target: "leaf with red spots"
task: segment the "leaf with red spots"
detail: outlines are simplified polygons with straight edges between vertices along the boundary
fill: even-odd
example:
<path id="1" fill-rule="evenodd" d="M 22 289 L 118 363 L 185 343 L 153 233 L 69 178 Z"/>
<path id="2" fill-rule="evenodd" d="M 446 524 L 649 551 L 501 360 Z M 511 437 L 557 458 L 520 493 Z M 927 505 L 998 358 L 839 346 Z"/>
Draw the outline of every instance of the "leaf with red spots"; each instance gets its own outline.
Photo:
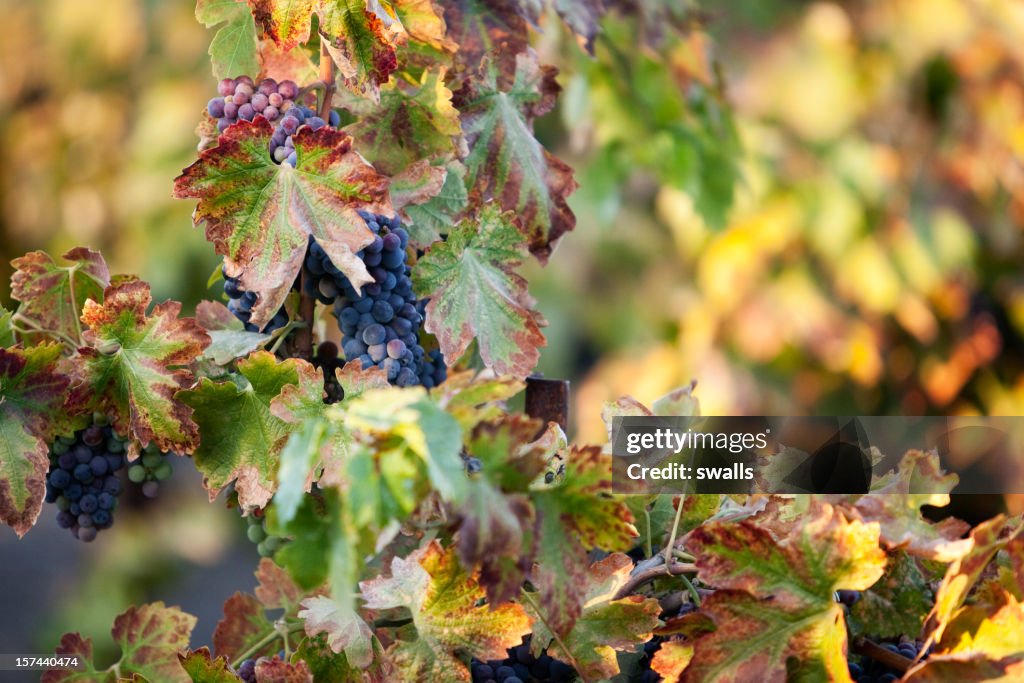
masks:
<path id="1" fill-rule="evenodd" d="M 198 650 L 178 654 L 179 662 L 193 683 L 237 683 L 239 679 L 231 669 L 227 659 L 223 657 L 213 658 L 208 648 L 203 647 Z"/>
<path id="2" fill-rule="evenodd" d="M 255 669 L 256 683 L 313 683 L 313 676 L 307 664 L 301 661 L 293 662 L 286 662 L 276 655 L 269 659 L 257 660 Z"/>
<path id="3" fill-rule="evenodd" d="M 80 350 L 81 362 L 76 368 L 80 375 L 79 384 L 73 389 L 69 404 L 76 407 L 87 406 L 110 413 L 118 430 L 129 434 L 143 446 L 153 441 L 162 451 L 193 452 L 199 443 L 198 427 L 192 419 L 192 409 L 173 397 L 176 392 L 193 384 L 194 376 L 188 368 L 210 343 L 209 336 L 193 318 L 178 318 L 182 304 L 169 301 L 156 305 L 148 314 L 151 298 L 149 286 L 137 279 L 109 286 L 105 292 L 103 305 L 89 299 L 85 304 L 82 320 L 89 328 L 83 335 L 87 346 Z"/>
<path id="4" fill-rule="evenodd" d="M 555 83 L 556 68 L 539 66 L 533 53 L 524 53 L 517 56 L 515 81 L 507 88 L 501 86 L 493 63 L 482 64 L 483 75 L 458 93 L 456 105 L 462 114 L 462 126 L 468 147 L 468 155 L 464 160 L 467 171 L 466 183 L 471 195 L 479 201 L 494 200 L 503 210 L 513 212 L 516 224 L 526 236 L 531 252 L 545 263 L 559 237 L 574 228 L 576 219 L 566 200 L 577 187 L 571 167 L 548 152 L 534 136 L 532 126 L 534 119 L 552 111 L 560 87 Z"/>
<path id="5" fill-rule="evenodd" d="M 483 604 L 484 593 L 475 576 L 466 572 L 458 562 L 454 549 L 444 550 L 436 540 L 405 558 L 393 558 L 390 575 L 359 583 L 368 609 L 408 608 L 417 637 L 413 642 L 400 641 L 391 647 L 389 654 L 399 670 L 399 680 L 411 682 L 429 680 L 470 682 L 469 670 L 455 655 L 456 650 L 463 651 L 482 660 L 506 657 L 506 648 L 518 645 L 524 635 L 530 631 L 530 618 L 520 605 L 513 603 L 498 605 Z"/>
<path id="6" fill-rule="evenodd" d="M 82 668 L 80 670 L 52 669 L 45 671 L 40 678 L 41 683 L 93 683 L 98 680 L 104 680 L 104 672 L 97 670 L 92 660 L 93 656 L 92 640 L 88 638 L 83 638 L 79 632 L 64 634 L 55 650 L 55 655 L 62 656 L 77 657 Z"/>
<path id="7" fill-rule="evenodd" d="M 656 599 L 633 595 L 620 599 L 613 598 L 628 580 L 634 564 L 625 554 L 616 553 L 589 566 L 582 591 L 584 606 L 572 628 L 558 638 L 549 629 L 543 614 L 534 614 L 536 619 L 531 646 L 534 653 L 538 656 L 545 648 L 552 657 L 573 663 L 578 672 L 588 680 L 607 679 L 619 674 L 616 652 L 631 652 L 639 645 L 651 638 L 653 630 L 659 625 L 660 605 Z M 532 600 L 528 603 L 532 613 L 537 602 Z"/>
<path id="8" fill-rule="evenodd" d="M 195 410 L 195 419 L 203 431 L 203 440 L 194 456 L 195 465 L 204 476 L 211 500 L 226 486 L 234 480 L 242 507 L 263 507 L 270 499 L 276 487 L 276 479 L 281 453 L 293 427 L 271 413 L 271 403 L 285 387 L 299 383 L 298 370 L 302 361 L 292 359 L 280 362 L 270 352 L 260 351 L 237 363 L 238 374 L 230 381 L 217 382 L 203 377 L 194 389 L 179 392 L 176 398 Z"/>
<path id="9" fill-rule="evenodd" d="M 879 525 L 847 520 L 837 508 L 814 500 L 806 514 L 795 516 L 787 525 L 765 513 L 734 522 L 710 521 L 692 533 L 687 548 L 695 555 L 701 581 L 719 589 L 702 603 L 701 610 L 713 620 L 717 630 L 696 640 L 693 659 L 683 675 L 682 681 L 730 681 L 755 680 L 778 683 L 795 678 L 803 680 L 847 680 L 846 637 L 842 606 L 833 599 L 835 589 L 865 590 L 883 575 L 885 554 L 879 546 Z M 763 527 L 765 520 L 771 524 L 771 531 Z"/>
<path id="10" fill-rule="evenodd" d="M 66 338 L 80 339 L 80 315 L 86 300 L 102 301 L 104 289 L 110 284 L 110 272 L 100 253 L 78 246 L 62 256 L 70 265 L 60 266 L 46 252 L 36 251 L 11 261 L 16 270 L 11 279 L 11 297 L 21 302 L 16 315 L 30 320 L 34 327 L 51 333 L 54 339 Z"/>
<path id="11" fill-rule="evenodd" d="M 456 78 L 469 79 L 485 58 L 495 65 L 498 82 L 503 85 L 511 84 L 516 67 L 516 56 L 529 49 L 529 24 L 537 14 L 525 8 L 520 0 L 456 0 L 444 3 L 448 37 L 459 45 L 456 55 Z"/>
<path id="12" fill-rule="evenodd" d="M 483 362 L 497 373 L 524 377 L 530 373 L 539 359 L 539 348 L 546 344 L 524 279 L 514 271 L 521 263 L 524 251 L 521 234 L 494 205 L 488 205 L 476 220 L 464 220 L 450 232 L 447 241 L 436 243 L 418 263 L 412 274 L 417 294 L 430 297 L 426 312 L 426 329 L 437 337 L 444 356 L 453 361 L 461 357 L 473 340 L 477 342 Z"/>
<path id="13" fill-rule="evenodd" d="M 66 430 L 62 407 L 69 380 L 58 368 L 62 348 L 54 343 L 25 349 L 15 347 L 0 350 L 0 521 L 10 526 L 21 537 L 33 526 L 41 510 L 45 488 L 45 478 L 48 467 L 48 444 L 54 435 Z"/>
<path id="14" fill-rule="evenodd" d="M 221 134 L 217 146 L 201 151 L 199 159 L 176 178 L 175 197 L 199 199 L 194 215 L 195 224 L 205 223 L 207 237 L 225 258 L 227 274 L 239 278 L 243 289 L 259 294 L 250 322 L 258 326 L 265 325 L 281 307 L 301 269 L 310 234 L 357 288 L 373 280 L 356 253 L 374 238 L 357 211 L 390 214 L 387 196 L 390 182 L 353 151 L 349 135 L 326 127 L 316 131 L 304 127 L 293 137 L 298 165 L 276 164 L 268 154 L 272 125 L 259 116 L 254 122 L 240 121 Z"/>
<path id="15" fill-rule="evenodd" d="M 565 455 L 565 477 L 555 485 L 534 492 L 532 496 L 537 513 L 535 533 L 535 568 L 532 582 L 538 587 L 546 615 L 546 622 L 559 636 L 568 633 L 581 613 L 585 601 L 587 553 L 591 548 L 600 548 L 610 551 L 625 551 L 634 546 L 638 532 L 632 523 L 633 517 L 624 501 L 611 497 L 612 457 L 596 446 L 571 448 Z"/>

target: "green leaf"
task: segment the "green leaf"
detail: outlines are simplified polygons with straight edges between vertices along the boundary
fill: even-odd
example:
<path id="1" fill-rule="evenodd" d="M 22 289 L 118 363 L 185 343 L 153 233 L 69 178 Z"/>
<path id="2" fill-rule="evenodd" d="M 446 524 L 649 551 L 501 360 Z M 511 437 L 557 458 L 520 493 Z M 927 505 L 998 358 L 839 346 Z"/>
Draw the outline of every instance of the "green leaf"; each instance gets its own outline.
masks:
<path id="1" fill-rule="evenodd" d="M 239 679 L 231 669 L 228 660 L 223 657 L 213 658 L 208 648 L 204 647 L 197 650 L 178 654 L 179 662 L 193 683 L 237 683 Z"/>
<path id="2" fill-rule="evenodd" d="M 68 266 L 58 266 L 49 255 L 41 251 L 32 252 L 12 261 L 12 266 L 16 269 L 11 279 L 11 297 L 21 302 L 17 314 L 31 321 L 36 327 L 53 333 L 53 338 L 58 339 L 62 336 L 78 340 L 80 328 L 79 319 L 85 302 L 90 299 L 102 301 L 104 290 L 110 283 L 110 274 L 104 259 L 99 253 L 83 247 L 78 247 L 67 252 L 62 258 L 72 263 Z"/>
<path id="3" fill-rule="evenodd" d="M 717 630 L 696 640 L 694 657 L 682 681 L 739 680 L 783 680 L 790 676 L 802 680 L 847 680 L 846 637 L 842 607 L 833 600 L 835 589 L 867 590 L 884 572 L 885 553 L 879 547 L 878 525 L 846 520 L 836 508 L 814 500 L 807 513 L 785 523 L 769 512 L 735 522 L 709 522 L 692 533 L 687 546 L 697 559 L 698 578 L 718 590 L 703 602 L 701 610 L 713 620 Z"/>
<path id="4" fill-rule="evenodd" d="M 358 669 L 367 668 L 374 660 L 373 645 L 373 635 L 368 625 L 355 610 L 350 599 L 339 601 L 323 596 L 313 596 L 302 603 L 303 609 L 298 616 L 305 620 L 306 633 L 311 636 L 323 633 L 332 652 L 344 654 L 347 662 Z"/>
<path id="5" fill-rule="evenodd" d="M 407 227 L 412 242 L 424 249 L 439 240 L 442 235 L 447 234 L 455 222 L 455 218 L 468 206 L 468 196 L 464 182 L 465 168 L 454 162 L 448 165 L 446 178 L 439 194 L 420 204 L 410 204 L 402 209 L 408 218 Z"/>
<path id="6" fill-rule="evenodd" d="M 660 605 L 656 599 L 633 595 L 617 600 L 612 598 L 629 579 L 633 564 L 627 555 L 616 553 L 588 567 L 582 592 L 585 605 L 572 628 L 559 639 L 549 629 L 544 615 L 535 613 L 535 606 L 543 608 L 544 600 L 527 599 L 528 611 L 536 618 L 531 647 L 537 657 L 545 648 L 552 657 L 573 663 L 578 672 L 587 679 L 607 679 L 619 673 L 616 651 L 629 652 L 652 637 L 652 632 L 659 624 Z"/>
<path id="7" fill-rule="evenodd" d="M 268 154 L 272 125 L 260 116 L 253 122 L 241 121 L 225 130 L 216 147 L 201 151 L 199 160 L 184 171 L 175 181 L 175 197 L 199 199 L 194 216 L 195 224 L 206 223 L 206 238 L 213 242 L 218 253 L 227 257 L 225 266 L 230 276 L 239 278 L 242 288 L 259 293 L 251 320 L 253 325 L 264 326 L 282 306 L 301 268 L 311 234 L 357 289 L 371 280 L 364 264 L 355 254 L 374 238 L 357 211 L 364 209 L 379 214 L 391 214 L 387 203 L 388 179 L 380 175 L 353 150 L 350 136 L 327 127 L 314 131 L 306 127 L 294 136 L 298 166 L 274 163 Z"/>
<path id="8" fill-rule="evenodd" d="M 195 418 L 203 433 L 203 439 L 194 456 L 195 465 L 202 474 L 212 500 L 223 488 L 234 480 L 242 507 L 263 507 L 270 499 L 276 487 L 275 481 L 281 452 L 293 427 L 271 414 L 270 404 L 285 386 L 299 383 L 299 363 L 295 360 L 277 361 L 273 354 L 260 351 L 237 363 L 240 376 L 237 381 L 215 382 L 203 377 L 195 389 L 179 392 L 178 399 L 195 410 Z"/>
<path id="9" fill-rule="evenodd" d="M 498 605 L 483 604 L 484 592 L 473 575 L 467 574 L 457 561 L 454 549 L 444 550 L 436 540 L 403 559 L 396 557 L 391 562 L 391 577 L 381 576 L 359 584 L 368 609 L 408 608 L 411 613 L 417 636 L 414 642 L 399 641 L 388 651 L 399 670 L 399 680 L 412 682 L 425 680 L 470 681 L 469 671 L 455 655 L 455 651 L 463 651 L 482 660 L 504 658 L 506 649 L 520 643 L 523 636 L 530 631 L 530 618 L 520 605 L 513 603 Z"/>
<path id="10" fill-rule="evenodd" d="M 590 549 L 599 548 L 609 551 L 626 551 L 633 547 L 638 534 L 633 524 L 633 517 L 625 503 L 611 496 L 611 456 L 595 446 L 579 448 L 574 446 L 566 455 L 565 476 L 558 485 L 536 491 L 532 495 L 537 514 L 535 561 L 538 565 L 533 582 L 539 589 L 548 627 L 560 635 L 570 632 L 585 602 L 587 553 Z"/>
<path id="11" fill-rule="evenodd" d="M 208 359 L 218 365 L 226 365 L 236 359 L 245 357 L 254 351 L 265 346 L 273 338 L 268 335 L 254 332 L 242 331 L 210 331 L 209 335 L 211 342 L 203 354 L 203 358 Z"/>
<path id="12" fill-rule="evenodd" d="M 12 313 L 8 311 L 2 306 L 0 306 L 0 348 L 5 348 L 15 345 L 15 340 L 14 331 L 12 325 Z"/>
<path id="13" fill-rule="evenodd" d="M 48 441 L 66 425 L 60 417 L 69 380 L 58 368 L 62 348 L 55 344 L 44 344 L 26 349 L 15 347 L 0 350 L 0 520 L 22 536 L 33 526 L 41 510 L 48 467 Z"/>
<path id="14" fill-rule="evenodd" d="M 546 261 L 559 237 L 575 227 L 575 218 L 566 199 L 577 187 L 569 166 L 549 153 L 535 138 L 532 129 L 533 119 L 552 110 L 559 90 L 553 67 L 540 67 L 531 52 L 517 56 L 515 81 L 508 90 L 500 87 L 494 66 L 486 63 L 484 78 L 470 83 L 470 90 L 460 97 L 459 109 L 462 113 L 462 127 L 470 151 L 464 162 L 467 169 L 466 183 L 472 195 L 499 203 L 502 210 L 514 212 L 516 223 L 527 237 L 530 249 L 542 262 Z"/>
<path id="15" fill-rule="evenodd" d="M 872 635 L 880 637 L 894 637 L 904 634 L 916 634 L 920 632 L 922 625 L 932 606 L 933 590 L 927 577 L 914 558 L 900 550 L 890 555 L 885 573 L 882 578 L 864 593 L 859 601 L 851 608 L 848 621 L 851 633 L 858 635 Z"/>
<path id="16" fill-rule="evenodd" d="M 209 47 L 213 74 L 217 79 L 232 78 L 246 74 L 255 77 L 260 70 L 259 53 L 255 22 L 246 0 L 198 0 L 195 11 L 196 19 L 208 28 L 221 24 Z"/>
<path id="17" fill-rule="evenodd" d="M 313 675 L 313 680 L 319 683 L 352 683 L 363 680 L 364 669 L 357 668 L 350 664 L 344 654 L 337 654 L 328 646 L 326 634 L 312 637 L 306 637 L 297 647 L 295 653 L 296 658 L 307 663 Z M 369 680 L 374 683 L 385 680 L 374 676 L 371 670 Z M 376 652 L 380 652 L 379 643 L 374 640 L 373 644 Z"/>
<path id="18" fill-rule="evenodd" d="M 452 158 L 456 152 L 456 141 L 462 136 L 459 113 L 452 104 L 452 92 L 445 86 L 443 69 L 423 70 L 418 84 L 412 85 L 403 80 L 396 80 L 381 90 L 379 104 L 358 100 L 353 111 L 359 118 L 344 129 L 355 138 L 359 150 L 378 170 L 389 175 L 395 175 L 417 162 Z"/>
<path id="19" fill-rule="evenodd" d="M 105 671 L 98 670 L 93 661 L 93 653 L 92 640 L 88 638 L 83 638 L 79 632 L 63 634 L 59 644 L 54 651 L 57 656 L 76 656 L 83 668 L 79 671 L 64 669 L 51 669 L 44 672 L 40 679 L 41 683 L 95 683 L 99 681 L 106 683 L 111 680 L 111 676 Z"/>
<path id="20" fill-rule="evenodd" d="M 174 398 L 175 391 L 192 386 L 194 377 L 188 368 L 210 343 L 209 337 L 193 318 L 178 318 L 182 304 L 169 301 L 157 305 L 147 314 L 151 299 L 149 286 L 144 282 L 132 280 L 107 287 L 102 305 L 90 300 L 85 303 L 82 320 L 90 329 L 83 335 L 88 347 L 81 349 L 80 384 L 73 391 L 68 404 L 78 407 L 89 406 L 111 413 L 117 430 L 130 435 L 143 446 L 153 442 L 164 452 L 192 453 L 198 445 L 199 430 L 192 418 L 192 409 Z"/>
<path id="21" fill-rule="evenodd" d="M 327 39 L 327 48 L 345 82 L 353 91 L 367 94 L 375 102 L 378 98 L 378 87 L 387 82 L 397 67 L 397 58 L 394 46 L 398 33 L 389 29 L 380 15 L 367 10 L 367 0 L 330 0 L 320 3 L 320 35 Z"/>
<path id="22" fill-rule="evenodd" d="M 450 232 L 447 241 L 436 243 L 418 263 L 413 273 L 415 289 L 419 295 L 431 297 L 426 309 L 426 330 L 437 337 L 444 357 L 454 360 L 461 357 L 473 340 L 477 341 L 484 363 L 497 373 L 526 377 L 539 361 L 539 350 L 545 343 L 525 280 L 513 270 L 523 262 L 522 237 L 508 219 L 492 205 L 482 211 L 478 221 L 464 220 Z"/>

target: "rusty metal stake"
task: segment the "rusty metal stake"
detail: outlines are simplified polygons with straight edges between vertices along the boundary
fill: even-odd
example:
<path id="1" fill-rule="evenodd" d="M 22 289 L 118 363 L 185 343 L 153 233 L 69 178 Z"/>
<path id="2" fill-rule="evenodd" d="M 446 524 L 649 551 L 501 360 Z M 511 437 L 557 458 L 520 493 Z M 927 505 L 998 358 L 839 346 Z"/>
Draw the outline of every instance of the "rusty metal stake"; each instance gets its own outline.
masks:
<path id="1" fill-rule="evenodd" d="M 568 380 L 548 379 L 535 375 L 527 378 L 526 382 L 525 405 L 525 412 L 532 418 L 543 421 L 542 433 L 549 422 L 554 421 L 566 432 L 568 428 L 569 391 L 570 384 Z"/>

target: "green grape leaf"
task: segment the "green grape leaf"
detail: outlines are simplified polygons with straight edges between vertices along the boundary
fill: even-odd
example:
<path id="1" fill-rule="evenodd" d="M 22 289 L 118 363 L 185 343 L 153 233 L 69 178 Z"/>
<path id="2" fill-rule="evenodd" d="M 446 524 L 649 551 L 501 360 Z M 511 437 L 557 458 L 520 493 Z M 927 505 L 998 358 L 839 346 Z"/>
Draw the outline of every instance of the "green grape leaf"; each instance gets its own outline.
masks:
<path id="1" fill-rule="evenodd" d="M 161 601 L 136 607 L 130 607 L 115 619 L 111 633 L 121 652 L 118 670 L 121 676 L 137 674 L 150 680 L 171 683 L 190 680 L 178 660 L 177 653 L 187 648 L 191 634 L 197 619 L 175 607 L 166 607 Z"/>
<path id="2" fill-rule="evenodd" d="M 12 313 L 0 305 L 0 348 L 12 347 L 15 343 L 15 337 L 12 325 Z"/>
<path id="3" fill-rule="evenodd" d="M 264 614 L 264 607 L 256 597 L 237 591 L 225 601 L 223 608 L 224 615 L 215 628 L 213 636 L 213 642 L 217 655 L 233 660 L 256 644 L 274 627 Z M 264 647 L 260 654 L 269 654 L 272 648 Z"/>
<path id="4" fill-rule="evenodd" d="M 523 636 L 530 631 L 530 618 L 521 606 L 515 603 L 496 605 L 483 604 L 484 593 L 475 575 L 467 574 L 458 562 L 454 549 L 444 550 L 436 540 L 403 559 L 396 557 L 391 562 L 391 574 L 359 583 L 368 609 L 409 608 L 418 638 L 411 642 L 398 641 L 388 652 L 399 670 L 399 680 L 413 682 L 427 680 L 470 681 L 469 671 L 455 655 L 455 651 L 463 651 L 482 660 L 504 658 L 506 649 L 520 643 Z"/>
<path id="5" fill-rule="evenodd" d="M 238 683 L 239 679 L 231 669 L 228 660 L 223 657 L 213 658 L 208 648 L 204 647 L 197 650 L 177 654 L 179 662 L 193 683 Z"/>
<path id="6" fill-rule="evenodd" d="M 485 588 L 488 603 L 501 604 L 515 598 L 530 567 L 530 555 L 525 551 L 529 548 L 530 534 L 534 521 L 534 510 L 528 498 L 521 494 L 506 495 L 485 481 L 480 480 L 471 482 L 467 499 L 459 511 L 460 523 L 457 545 L 460 561 L 467 567 L 480 566 L 479 582 Z"/>
<path id="7" fill-rule="evenodd" d="M 211 500 L 226 486 L 234 480 L 242 507 L 263 507 L 270 499 L 276 487 L 275 481 L 281 452 L 293 427 L 271 413 L 270 404 L 285 386 L 299 383 L 299 362 L 295 360 L 278 361 L 272 353 L 260 351 L 237 363 L 239 375 L 234 381 L 215 382 L 203 377 L 195 389 L 179 392 L 176 397 L 195 411 L 195 419 L 202 430 L 203 440 L 194 456 L 195 465 L 203 475 Z"/>
<path id="8" fill-rule="evenodd" d="M 376 683 L 387 683 L 388 675 L 384 671 L 383 652 L 378 641 L 373 639 L 373 653 L 376 661 L 369 667 L 361 669 L 353 666 L 344 655 L 335 653 L 329 646 L 325 635 L 305 638 L 296 649 L 295 657 L 307 663 L 317 683 L 353 683 L 357 682 Z"/>
<path id="9" fill-rule="evenodd" d="M 922 632 L 925 642 L 925 647 L 943 637 L 943 632 L 981 577 L 982 573 L 1000 550 L 1021 533 L 1024 528 L 1019 519 L 1011 521 L 1001 515 L 984 522 L 972 529 L 968 542 L 969 550 L 950 564 L 936 592 L 935 603 L 925 622 Z"/>
<path id="10" fill-rule="evenodd" d="M 206 223 L 206 236 L 226 258 L 225 267 L 229 276 L 238 277 L 244 290 L 257 292 L 259 297 L 252 313 L 251 323 L 262 327 L 273 317 L 284 302 L 302 266 L 310 235 L 314 236 L 331 259 L 357 288 L 373 280 L 355 253 L 374 239 L 358 212 L 363 209 L 380 214 L 392 213 L 387 204 L 388 181 L 353 151 L 349 135 L 326 127 L 313 131 L 306 126 L 293 137 L 297 155 L 297 167 L 274 163 L 268 154 L 272 125 L 260 116 L 254 122 L 240 121 L 221 134 L 217 146 L 207 150 L 175 180 L 175 197 L 199 199 L 194 215 L 195 224 Z"/>
<path id="11" fill-rule="evenodd" d="M 305 622 L 306 635 L 313 636 L 323 633 L 329 647 L 334 653 L 344 653 L 348 663 L 360 669 L 368 667 L 374 660 L 373 643 L 373 634 L 369 627 L 353 607 L 350 600 L 338 601 L 325 596 L 317 596 L 306 599 L 302 604 L 303 610 L 298 613 Z"/>
<path id="12" fill-rule="evenodd" d="M 79 670 L 57 669 L 49 669 L 42 674 L 40 679 L 41 683 L 95 683 L 100 680 L 106 683 L 109 679 L 105 672 L 98 670 L 93 662 L 93 653 L 92 640 L 88 638 L 83 638 L 79 632 L 64 634 L 55 650 L 55 654 L 59 656 L 76 656 L 83 668 Z"/>
<path id="13" fill-rule="evenodd" d="M 263 347 L 272 340 L 271 336 L 255 332 L 218 330 L 208 332 L 211 342 L 204 352 L 202 357 L 211 361 L 217 365 L 226 365 L 236 359 L 243 358 Z"/>
<path id="14" fill-rule="evenodd" d="M 428 201 L 439 193 L 443 187 L 447 176 L 447 170 L 441 166 L 433 166 L 426 160 L 421 160 L 411 165 L 391 179 L 390 196 L 392 204 L 402 217 L 407 220 L 404 210 L 408 205 L 421 204 Z"/>
<path id="15" fill-rule="evenodd" d="M 682 681 L 747 680 L 782 681 L 794 676 L 802 680 L 847 680 L 846 637 L 842 608 L 832 597 L 836 589 L 866 590 L 884 574 L 885 554 L 879 546 L 879 525 L 847 520 L 836 508 L 815 500 L 807 512 L 786 524 L 766 513 L 736 522 L 709 522 L 692 533 L 687 546 L 697 559 L 700 580 L 718 590 L 702 603 L 701 610 L 713 620 L 717 630 L 696 640 L 694 657 Z M 789 671 L 794 660 L 799 671 Z"/>
<path id="16" fill-rule="evenodd" d="M 271 658 L 257 660 L 255 668 L 256 683 L 314 683 L 312 673 L 306 663 L 302 661 L 295 661 L 291 662 L 285 661 L 277 654 Z"/>
<path id="17" fill-rule="evenodd" d="M 445 73 L 443 69 L 424 70 L 417 85 L 412 85 L 403 80 L 397 80 L 381 90 L 379 104 L 358 100 L 353 111 L 359 118 L 343 129 L 355 138 L 358 149 L 378 170 L 389 175 L 395 175 L 417 162 L 450 158 L 457 152 L 456 144 L 462 133 L 458 111 L 452 106 L 452 91 L 445 86 Z"/>
<path id="18" fill-rule="evenodd" d="M 598 446 L 572 447 L 565 456 L 565 477 L 556 485 L 535 491 L 532 496 L 537 512 L 534 583 L 538 587 L 548 626 L 559 636 L 570 632 L 585 603 L 587 554 L 592 547 L 611 551 L 626 551 L 633 547 L 638 534 L 633 524 L 633 518 L 625 502 L 611 497 L 611 455 L 602 452 Z"/>
<path id="19" fill-rule="evenodd" d="M 45 478 L 49 466 L 48 445 L 53 436 L 64 430 L 63 405 L 70 379 L 59 370 L 61 347 L 55 344 L 45 344 L 25 349 L 15 347 L 0 350 L 0 520 L 22 536 L 33 526 L 41 510 L 45 488 Z"/>
<path id="20" fill-rule="evenodd" d="M 136 279 L 113 284 L 105 290 L 103 305 L 91 299 L 85 303 L 81 321 L 90 328 L 82 335 L 88 346 L 79 350 L 83 362 L 75 369 L 80 373 L 79 384 L 72 391 L 68 404 L 79 408 L 87 406 L 111 413 L 117 430 L 129 434 L 143 446 L 153 442 L 164 452 L 193 453 L 198 444 L 199 430 L 192 418 L 192 409 L 175 398 L 175 391 L 192 386 L 194 379 L 189 367 L 210 343 L 209 337 L 193 318 L 179 318 L 182 304 L 170 301 L 158 304 L 147 314 L 152 299 L 148 284 Z"/>
<path id="21" fill-rule="evenodd" d="M 954 474 L 944 474 L 941 469 L 937 452 L 907 451 L 900 462 L 897 471 L 888 473 L 872 484 L 871 491 L 856 501 L 855 509 L 864 521 L 880 523 L 882 543 L 888 548 L 901 548 L 913 555 L 942 562 L 952 562 L 970 549 L 970 541 L 961 538 L 967 526 L 951 517 L 938 524 L 934 524 L 923 518 L 919 509 L 925 505 L 943 507 L 949 504 L 949 492 L 957 485 L 958 477 Z"/>
<path id="22" fill-rule="evenodd" d="M 195 11 L 196 19 L 207 28 L 223 24 L 218 30 L 210 44 L 208 52 L 211 59 L 213 74 L 217 79 L 232 78 L 245 74 L 255 75 L 259 72 L 260 64 L 255 22 L 246 0 L 198 0 Z"/>
<path id="23" fill-rule="evenodd" d="M 513 212 L 517 226 L 526 235 L 531 252 L 542 261 L 546 261 L 559 237 L 575 227 L 575 217 L 566 200 L 577 187 L 571 168 L 548 152 L 533 135 L 532 121 L 553 109 L 559 88 L 553 67 L 540 67 L 531 52 L 517 55 L 515 82 L 506 90 L 499 85 L 494 65 L 488 62 L 483 65 L 485 75 L 479 80 L 471 81 L 467 90 L 461 93 L 457 105 L 462 114 L 462 126 L 469 153 L 464 160 L 467 171 L 466 183 L 472 195 L 482 200 L 495 200 L 503 210 Z"/>
<path id="24" fill-rule="evenodd" d="M 634 564 L 625 554 L 615 553 L 591 565 L 585 575 L 585 584 L 582 589 L 584 607 L 571 629 L 556 640 L 542 614 L 533 614 L 535 621 L 531 648 L 537 656 L 545 649 L 555 658 L 574 663 L 576 670 L 587 679 L 607 679 L 619 673 L 615 651 L 629 652 L 651 638 L 653 630 L 661 623 L 658 617 L 662 609 L 656 599 L 633 595 L 617 600 L 613 597 L 629 579 Z M 531 598 L 527 603 L 532 613 L 537 604 L 544 605 L 543 599 L 536 601 Z"/>
<path id="25" fill-rule="evenodd" d="M 932 606 L 932 589 L 927 576 L 920 567 L 916 559 L 900 550 L 890 554 L 886 571 L 882 578 L 862 594 L 861 598 L 850 610 L 848 622 L 851 632 L 856 635 L 873 635 L 881 637 L 894 637 L 903 634 L 916 634 L 920 632 L 922 625 Z"/>
<path id="26" fill-rule="evenodd" d="M 522 237 L 504 214 L 491 204 L 482 211 L 478 221 L 464 220 L 450 232 L 447 241 L 436 243 L 417 264 L 413 274 L 415 289 L 419 295 L 431 297 L 426 309 L 425 330 L 437 336 L 444 357 L 454 360 L 462 356 L 473 340 L 477 341 L 483 362 L 497 373 L 524 377 L 532 371 L 539 359 L 539 348 L 546 344 L 524 279 L 513 270 L 522 263 Z"/>
<path id="27" fill-rule="evenodd" d="M 468 205 L 468 194 L 464 182 L 465 168 L 457 162 L 450 162 L 447 167 L 447 173 L 444 184 L 439 193 L 422 204 L 411 204 L 404 207 L 403 212 L 408 219 L 407 228 L 412 242 L 417 246 L 425 249 L 448 233 L 456 218 Z"/>
<path id="28" fill-rule="evenodd" d="M 100 253 L 78 246 L 64 254 L 63 258 L 72 265 L 60 266 L 46 252 L 34 251 L 12 261 L 12 266 L 16 269 L 11 279 L 11 297 L 21 303 L 17 311 L 18 315 L 31 321 L 35 328 L 53 333 L 53 338 L 68 337 L 78 340 L 80 331 L 79 319 L 85 302 L 90 299 L 101 302 L 105 288 L 110 285 L 110 272 Z"/>
<path id="29" fill-rule="evenodd" d="M 506 401 L 521 393 L 526 386 L 523 380 L 509 376 L 492 377 L 487 374 L 481 375 L 474 371 L 469 370 L 460 372 L 451 372 L 446 380 L 435 392 L 438 396 L 439 404 L 461 424 L 467 434 L 481 422 L 497 420 L 507 414 Z"/>

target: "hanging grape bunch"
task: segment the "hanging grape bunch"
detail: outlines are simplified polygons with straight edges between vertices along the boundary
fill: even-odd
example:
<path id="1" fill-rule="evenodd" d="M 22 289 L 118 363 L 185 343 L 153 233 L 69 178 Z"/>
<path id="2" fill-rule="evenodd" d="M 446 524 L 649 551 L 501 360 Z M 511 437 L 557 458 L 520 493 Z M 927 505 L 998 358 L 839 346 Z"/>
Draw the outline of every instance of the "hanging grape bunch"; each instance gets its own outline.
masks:
<path id="1" fill-rule="evenodd" d="M 252 309 L 258 300 L 256 293 L 242 289 L 238 279 L 229 277 L 222 267 L 222 274 L 224 278 L 223 290 L 228 299 L 227 307 L 232 314 L 243 323 L 246 331 L 270 334 L 286 326 L 289 320 L 285 307 L 280 308 L 272 319 L 262 330 L 255 325 L 250 323 Z"/>
<path id="2" fill-rule="evenodd" d="M 128 472 L 128 478 L 133 483 L 141 485 L 142 494 L 149 498 L 157 497 L 159 490 L 159 483 L 169 478 L 173 472 L 173 468 L 169 459 L 170 454 L 161 452 L 155 444 L 151 443 L 143 449 L 141 457 L 130 465 Z"/>
<path id="3" fill-rule="evenodd" d="M 75 537 L 86 542 L 94 540 L 99 531 L 110 527 L 113 522 L 113 515 L 122 486 L 118 473 L 125 465 L 125 439 L 118 435 L 107 423 L 105 416 L 96 415 L 91 425 L 68 436 L 59 436 L 50 448 L 50 468 L 47 476 L 45 500 L 58 508 L 57 522 L 59 526 L 70 530 Z"/>

